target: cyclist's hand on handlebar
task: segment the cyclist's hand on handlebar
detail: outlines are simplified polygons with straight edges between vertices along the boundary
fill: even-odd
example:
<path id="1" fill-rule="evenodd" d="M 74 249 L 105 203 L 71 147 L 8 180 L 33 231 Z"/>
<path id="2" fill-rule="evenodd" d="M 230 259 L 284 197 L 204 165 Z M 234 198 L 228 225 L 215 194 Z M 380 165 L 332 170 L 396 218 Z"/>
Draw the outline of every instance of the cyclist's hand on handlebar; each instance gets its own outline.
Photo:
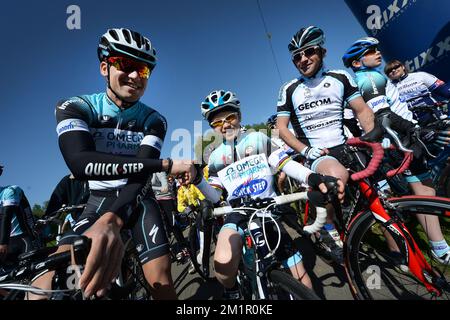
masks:
<path id="1" fill-rule="evenodd" d="M 307 181 L 309 186 L 316 190 L 320 190 L 324 194 L 328 195 L 328 202 L 334 197 L 336 197 L 342 202 L 344 198 L 344 185 L 342 181 L 334 177 L 321 175 L 316 173 L 311 173 L 308 177 Z"/>
<path id="2" fill-rule="evenodd" d="M 85 269 L 80 279 L 80 287 L 84 290 L 84 294 L 88 297 L 94 294 L 101 296 L 105 295 L 107 289 L 119 273 L 121 263 L 124 253 L 124 246 L 120 234 L 120 230 L 123 224 L 122 220 L 112 212 L 107 212 L 101 217 L 86 231 L 84 235 L 92 239 L 91 249 L 86 261 Z"/>
<path id="3" fill-rule="evenodd" d="M 320 157 L 329 153 L 328 149 L 320 147 L 311 147 L 307 146 L 299 153 L 309 160 L 314 160 Z"/>

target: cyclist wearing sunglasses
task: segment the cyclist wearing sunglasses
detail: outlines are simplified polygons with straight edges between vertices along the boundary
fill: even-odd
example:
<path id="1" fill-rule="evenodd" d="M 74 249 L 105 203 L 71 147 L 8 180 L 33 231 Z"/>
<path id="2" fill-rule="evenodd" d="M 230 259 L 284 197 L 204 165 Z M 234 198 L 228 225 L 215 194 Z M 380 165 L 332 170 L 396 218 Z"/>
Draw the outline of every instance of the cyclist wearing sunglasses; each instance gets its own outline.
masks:
<path id="1" fill-rule="evenodd" d="M 149 39 L 134 31 L 122 28 L 108 30 L 100 39 L 97 51 L 100 62 L 100 72 L 107 84 L 106 92 L 88 95 L 83 95 L 60 101 L 56 108 L 57 132 L 60 149 L 68 167 L 78 179 L 88 179 L 91 193 L 87 206 L 74 227 L 75 234 L 83 234 L 92 238 L 92 246 L 79 284 L 87 296 L 95 294 L 102 296 L 119 271 L 124 248 L 119 232 L 123 228 L 131 229 L 134 242 L 136 246 L 146 279 L 153 289 L 152 296 L 156 299 L 176 299 L 170 268 L 169 244 L 167 239 L 157 203 L 149 184 L 151 173 L 164 171 L 174 174 L 180 174 L 194 169 L 192 161 L 177 161 L 159 159 L 167 127 L 165 118 L 158 112 L 139 101 L 145 91 L 149 77 L 156 64 L 156 52 Z M 61 240 L 62 245 L 74 238 L 70 233 Z M 47 281 L 44 285 L 48 288 L 48 280 L 42 280 Z"/>
<path id="2" fill-rule="evenodd" d="M 284 171 L 289 176 L 320 190 L 325 193 L 327 189 L 323 183 L 327 177 L 315 173 L 292 160 L 285 150 L 272 143 L 269 137 L 260 132 L 241 132 L 241 118 L 240 103 L 235 94 L 229 91 L 218 90 L 210 93 L 202 103 L 201 108 L 202 114 L 223 142 L 210 155 L 208 164 L 209 172 L 208 183 L 197 173 L 194 183 L 205 196 L 209 200 L 214 203 L 218 202 L 223 191 L 227 193 L 227 201 L 247 196 L 264 198 L 276 195 L 274 187 L 274 172 L 271 168 Z M 243 243 L 242 214 L 231 214 L 226 217 L 223 227 L 219 233 L 214 259 L 216 277 L 225 288 L 224 299 L 238 299 L 240 295 L 236 281 L 236 276 Z M 301 254 L 292 246 L 292 239 L 283 231 L 280 248 L 276 254 L 279 261 L 289 268 L 295 277 L 311 288 L 311 282 L 303 266 Z M 339 182 L 339 196 L 343 196 L 343 185 Z"/>
<path id="3" fill-rule="evenodd" d="M 310 167 L 313 171 L 338 178 L 346 185 L 348 175 L 344 160 L 353 153 L 345 143 L 346 139 L 343 128 L 343 118 L 344 104 L 348 103 L 360 121 L 361 125 L 366 133 L 374 128 L 373 113 L 361 97 L 357 87 L 350 75 L 346 71 L 338 70 L 328 70 L 324 64 L 326 50 L 323 46 L 325 39 L 323 31 L 314 25 L 301 29 L 294 35 L 288 46 L 294 65 L 300 73 L 299 77 L 294 79 L 281 87 L 277 105 L 277 125 L 280 136 L 284 142 L 297 152 L 301 153 L 306 160 L 305 164 Z M 327 224 L 321 235 L 323 242 L 327 244 L 330 254 L 338 261 L 342 261 L 342 250 L 343 244 L 333 223 L 334 209 L 329 205 Z M 291 133 L 288 128 L 289 122 L 291 122 L 296 135 Z"/>
<path id="4" fill-rule="evenodd" d="M 391 127 L 404 137 L 408 135 L 419 137 L 419 128 L 413 118 L 412 113 L 404 102 L 400 100 L 398 91 L 379 70 L 382 63 L 382 56 L 378 48 L 379 43 L 377 39 L 371 37 L 367 37 L 355 41 L 345 54 L 342 59 L 346 67 L 351 67 L 355 73 L 356 81 L 364 99 L 374 111 L 377 119 L 387 114 L 391 121 Z M 432 186 L 429 171 L 425 165 L 425 160 L 423 151 L 423 144 L 418 137 L 409 148 L 414 151 L 414 159 L 409 167 L 409 172 L 405 172 L 406 178 L 413 193 L 417 195 L 435 196 L 436 192 Z M 432 250 L 432 254 L 439 262 L 449 264 L 450 262 L 450 248 L 444 238 L 440 226 L 439 221 L 437 216 L 433 216 L 418 214 L 417 216 L 428 236 Z M 396 247 L 395 244 L 390 244 L 391 249 Z"/>
<path id="5" fill-rule="evenodd" d="M 447 118 L 437 106 L 439 101 L 441 101 L 445 99 L 450 100 L 450 85 L 430 74 L 422 71 L 409 73 L 408 71 L 402 62 L 398 60 L 392 60 L 386 64 L 384 71 L 386 75 L 391 81 L 392 84 L 398 89 L 401 100 L 407 102 L 409 109 L 416 109 L 414 112 L 415 118 L 420 124 L 433 121 L 430 117 L 429 113 L 420 111 L 420 107 L 429 106 L 436 106 L 435 113 L 436 117 L 441 118 Z"/>

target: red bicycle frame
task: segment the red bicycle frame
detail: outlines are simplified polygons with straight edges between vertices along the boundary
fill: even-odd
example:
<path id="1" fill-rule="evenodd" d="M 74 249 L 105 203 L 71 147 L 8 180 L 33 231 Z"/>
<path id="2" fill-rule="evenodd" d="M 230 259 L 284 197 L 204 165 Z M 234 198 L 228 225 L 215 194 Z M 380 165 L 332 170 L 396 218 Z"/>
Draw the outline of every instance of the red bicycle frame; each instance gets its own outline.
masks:
<path id="1" fill-rule="evenodd" d="M 366 182 L 360 179 L 359 184 L 362 194 L 366 197 L 369 202 L 369 207 L 375 219 L 391 231 L 391 234 L 395 234 L 403 238 L 405 246 L 404 248 L 406 255 L 409 269 L 414 276 L 421 282 L 424 284 L 428 291 L 440 297 L 441 293 L 435 285 L 428 280 L 424 273 L 424 271 L 433 276 L 434 272 L 408 230 L 402 222 L 394 220 L 392 218 L 386 211 L 381 202 L 376 190 Z M 353 223 L 359 215 L 363 214 L 364 211 L 357 214 L 349 223 L 348 229 L 352 228 Z"/>

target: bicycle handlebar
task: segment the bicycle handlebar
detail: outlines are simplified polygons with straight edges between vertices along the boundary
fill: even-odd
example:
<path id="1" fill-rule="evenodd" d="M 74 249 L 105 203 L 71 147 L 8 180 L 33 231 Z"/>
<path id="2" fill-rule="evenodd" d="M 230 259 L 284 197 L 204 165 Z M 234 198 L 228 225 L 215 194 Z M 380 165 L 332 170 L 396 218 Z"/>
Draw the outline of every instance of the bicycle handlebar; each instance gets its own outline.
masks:
<path id="1" fill-rule="evenodd" d="M 0 282 L 12 281 L 16 282 L 26 278 L 30 275 L 33 276 L 45 270 L 51 271 L 52 270 L 56 270 L 64 267 L 70 265 L 73 258 L 75 264 L 80 265 L 84 265 L 91 246 L 91 239 L 81 235 L 81 238 L 73 242 L 72 250 L 52 255 L 44 259 L 43 261 L 36 257 L 40 257 L 38 251 L 35 258 L 31 253 L 26 260 L 20 262 L 18 267 L 12 270 L 0 275 Z M 35 262 L 32 258 L 40 260 Z"/>
<path id="2" fill-rule="evenodd" d="M 373 153 L 372 158 L 367 166 L 364 170 L 351 174 L 351 180 L 356 181 L 361 180 L 373 175 L 377 170 L 383 159 L 384 155 L 384 151 L 380 143 L 373 142 L 363 141 L 359 138 L 349 138 L 346 143 L 351 146 L 362 147 L 368 147 L 372 149 Z"/>
<path id="3" fill-rule="evenodd" d="M 53 212 L 49 215 L 51 217 L 58 216 L 63 213 L 65 213 L 77 210 L 81 210 L 85 208 L 86 206 L 86 204 L 78 204 L 80 205 L 64 206 L 57 210 Z"/>
<path id="4" fill-rule="evenodd" d="M 233 205 L 216 208 L 214 209 L 213 214 L 215 216 L 220 216 L 234 212 L 239 211 L 245 210 L 245 208 L 257 208 L 259 209 L 266 208 L 273 204 L 278 205 L 286 204 L 297 201 L 302 200 L 308 200 L 308 192 L 298 192 L 286 195 L 276 196 L 272 198 L 256 199 L 252 199 L 247 202 L 243 202 L 241 207 L 238 205 L 233 206 Z M 320 230 L 326 222 L 326 218 L 327 214 L 326 209 L 322 207 L 316 207 L 317 214 L 316 215 L 316 219 L 312 225 L 304 226 L 303 231 L 311 234 Z"/>

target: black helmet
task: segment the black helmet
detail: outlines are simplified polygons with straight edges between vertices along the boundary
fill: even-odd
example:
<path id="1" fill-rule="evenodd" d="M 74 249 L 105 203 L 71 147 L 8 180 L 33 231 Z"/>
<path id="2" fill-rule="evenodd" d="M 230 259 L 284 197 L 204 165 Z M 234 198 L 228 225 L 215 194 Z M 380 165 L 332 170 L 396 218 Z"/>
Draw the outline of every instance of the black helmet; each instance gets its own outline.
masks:
<path id="1" fill-rule="evenodd" d="M 313 46 L 322 46 L 325 41 L 325 37 L 323 31 L 319 28 L 314 26 L 310 26 L 305 28 L 300 29 L 293 37 L 289 43 L 288 48 L 292 56 L 296 55 L 300 51 L 301 51 L 305 48 Z"/>

